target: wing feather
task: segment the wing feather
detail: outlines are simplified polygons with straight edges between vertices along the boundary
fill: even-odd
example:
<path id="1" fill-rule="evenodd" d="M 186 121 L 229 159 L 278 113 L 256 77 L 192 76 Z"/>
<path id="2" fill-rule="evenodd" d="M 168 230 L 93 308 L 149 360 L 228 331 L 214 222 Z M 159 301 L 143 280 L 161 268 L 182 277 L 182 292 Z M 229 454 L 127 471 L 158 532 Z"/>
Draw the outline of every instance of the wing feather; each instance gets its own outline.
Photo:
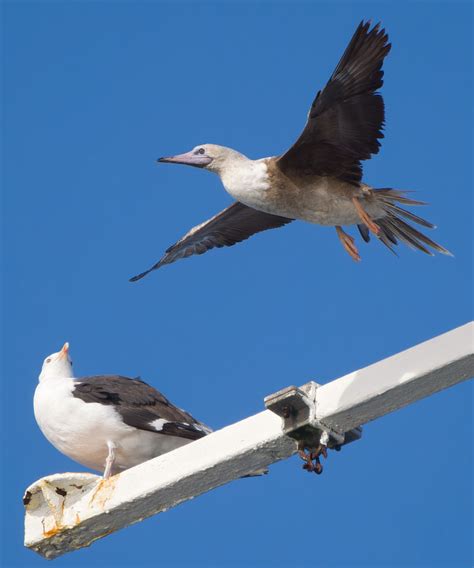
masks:
<path id="1" fill-rule="evenodd" d="M 334 176 L 349 183 L 358 184 L 362 176 L 361 160 L 365 160 L 379 151 L 385 115 L 383 97 L 375 91 L 383 86 L 382 64 L 391 47 L 384 29 L 378 23 L 370 31 L 370 22 L 361 22 L 358 27 L 325 88 L 317 93 L 309 112 L 307 122 L 303 131 L 293 146 L 277 160 L 277 164 L 285 173 L 300 170 L 317 175 Z"/>
<path id="2" fill-rule="evenodd" d="M 127 425 L 140 429 L 167 435 L 177 436 L 193 440 L 200 438 L 211 432 L 209 428 L 194 418 L 187 412 L 175 406 L 162 394 L 154 388 L 138 378 L 133 379 L 117 375 L 95 376 L 84 377 L 76 381 L 73 395 L 87 403 L 98 403 L 113 406 Z M 158 420 L 160 424 L 159 429 L 152 423 Z"/>
<path id="3" fill-rule="evenodd" d="M 248 238 L 256 233 L 288 224 L 292 219 L 266 213 L 251 208 L 239 202 L 236 202 L 210 219 L 201 224 L 194 227 L 182 238 L 166 250 L 163 257 L 149 269 L 130 279 L 133 283 L 162 266 L 190 256 L 202 254 L 213 248 L 218 248 L 226 246 L 231 246 Z"/>

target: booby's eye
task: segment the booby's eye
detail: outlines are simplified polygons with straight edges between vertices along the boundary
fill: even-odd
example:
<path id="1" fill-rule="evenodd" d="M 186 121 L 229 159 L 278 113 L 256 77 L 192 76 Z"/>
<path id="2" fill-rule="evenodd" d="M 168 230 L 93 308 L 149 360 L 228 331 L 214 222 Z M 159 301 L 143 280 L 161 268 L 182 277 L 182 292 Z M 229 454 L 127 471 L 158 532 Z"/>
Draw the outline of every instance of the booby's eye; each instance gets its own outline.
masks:
<path id="1" fill-rule="evenodd" d="M 205 149 L 203 148 L 199 148 L 196 152 L 196 154 L 201 154 L 201 155 L 205 153 Z"/>
<path id="2" fill-rule="evenodd" d="M 50 363 L 51 362 L 51 358 L 47 358 L 46 361 L 46 363 Z"/>

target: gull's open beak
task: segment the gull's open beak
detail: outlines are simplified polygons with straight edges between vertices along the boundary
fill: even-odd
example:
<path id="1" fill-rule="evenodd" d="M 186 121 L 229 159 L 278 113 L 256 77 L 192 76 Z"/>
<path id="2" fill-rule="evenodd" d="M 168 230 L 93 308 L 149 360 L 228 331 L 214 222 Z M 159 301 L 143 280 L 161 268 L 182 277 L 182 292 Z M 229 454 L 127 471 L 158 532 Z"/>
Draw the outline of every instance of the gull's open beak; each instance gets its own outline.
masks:
<path id="1" fill-rule="evenodd" d="M 66 342 L 59 353 L 59 358 L 67 357 L 68 355 L 69 348 L 69 344 L 70 343 Z"/>
<path id="2" fill-rule="evenodd" d="M 202 168 L 208 165 L 212 162 L 212 158 L 203 154 L 196 154 L 191 151 L 186 153 L 174 156 L 158 158 L 157 162 L 183 164 Z"/>

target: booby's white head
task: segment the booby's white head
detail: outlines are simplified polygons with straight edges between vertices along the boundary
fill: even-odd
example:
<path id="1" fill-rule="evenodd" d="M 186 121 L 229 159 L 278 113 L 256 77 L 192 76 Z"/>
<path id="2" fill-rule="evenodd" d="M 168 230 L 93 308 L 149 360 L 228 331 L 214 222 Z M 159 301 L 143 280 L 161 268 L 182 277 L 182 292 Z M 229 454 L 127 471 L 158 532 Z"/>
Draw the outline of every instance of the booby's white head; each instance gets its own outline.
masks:
<path id="1" fill-rule="evenodd" d="M 66 342 L 59 352 L 51 354 L 44 360 L 41 372 L 39 378 L 39 382 L 53 378 L 63 378 L 61 377 L 69 378 L 73 377 L 72 362 L 69 355 L 69 343 Z"/>
<path id="2" fill-rule="evenodd" d="M 190 151 L 186 153 L 174 156 L 158 158 L 158 162 L 182 164 L 203 168 L 221 175 L 224 170 L 232 167 L 238 163 L 249 160 L 244 155 L 230 148 L 212 144 L 203 144 L 197 146 Z"/>

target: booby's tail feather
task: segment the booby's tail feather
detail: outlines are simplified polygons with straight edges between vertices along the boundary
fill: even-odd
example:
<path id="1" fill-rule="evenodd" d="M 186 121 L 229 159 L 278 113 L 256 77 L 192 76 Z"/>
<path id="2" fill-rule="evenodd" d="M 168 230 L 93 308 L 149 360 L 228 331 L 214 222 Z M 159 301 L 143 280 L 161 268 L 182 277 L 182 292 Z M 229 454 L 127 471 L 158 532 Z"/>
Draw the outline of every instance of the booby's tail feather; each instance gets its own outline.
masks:
<path id="1" fill-rule="evenodd" d="M 400 207 L 397 203 L 401 203 L 407 205 L 425 205 L 424 202 L 415 200 L 406 196 L 406 192 L 389 188 L 383 188 L 381 189 L 374 189 L 377 198 L 381 202 L 386 213 L 384 217 L 376 219 L 376 223 L 380 228 L 379 238 L 384 245 L 396 254 L 393 248 L 399 241 L 404 243 L 411 248 L 417 249 L 431 256 L 435 256 L 431 249 L 446 255 L 453 256 L 451 252 L 428 237 L 403 219 L 404 218 L 417 224 L 430 229 L 435 228 L 435 225 L 420 217 Z M 363 230 L 359 227 L 362 237 L 367 241 L 368 232 Z"/>

